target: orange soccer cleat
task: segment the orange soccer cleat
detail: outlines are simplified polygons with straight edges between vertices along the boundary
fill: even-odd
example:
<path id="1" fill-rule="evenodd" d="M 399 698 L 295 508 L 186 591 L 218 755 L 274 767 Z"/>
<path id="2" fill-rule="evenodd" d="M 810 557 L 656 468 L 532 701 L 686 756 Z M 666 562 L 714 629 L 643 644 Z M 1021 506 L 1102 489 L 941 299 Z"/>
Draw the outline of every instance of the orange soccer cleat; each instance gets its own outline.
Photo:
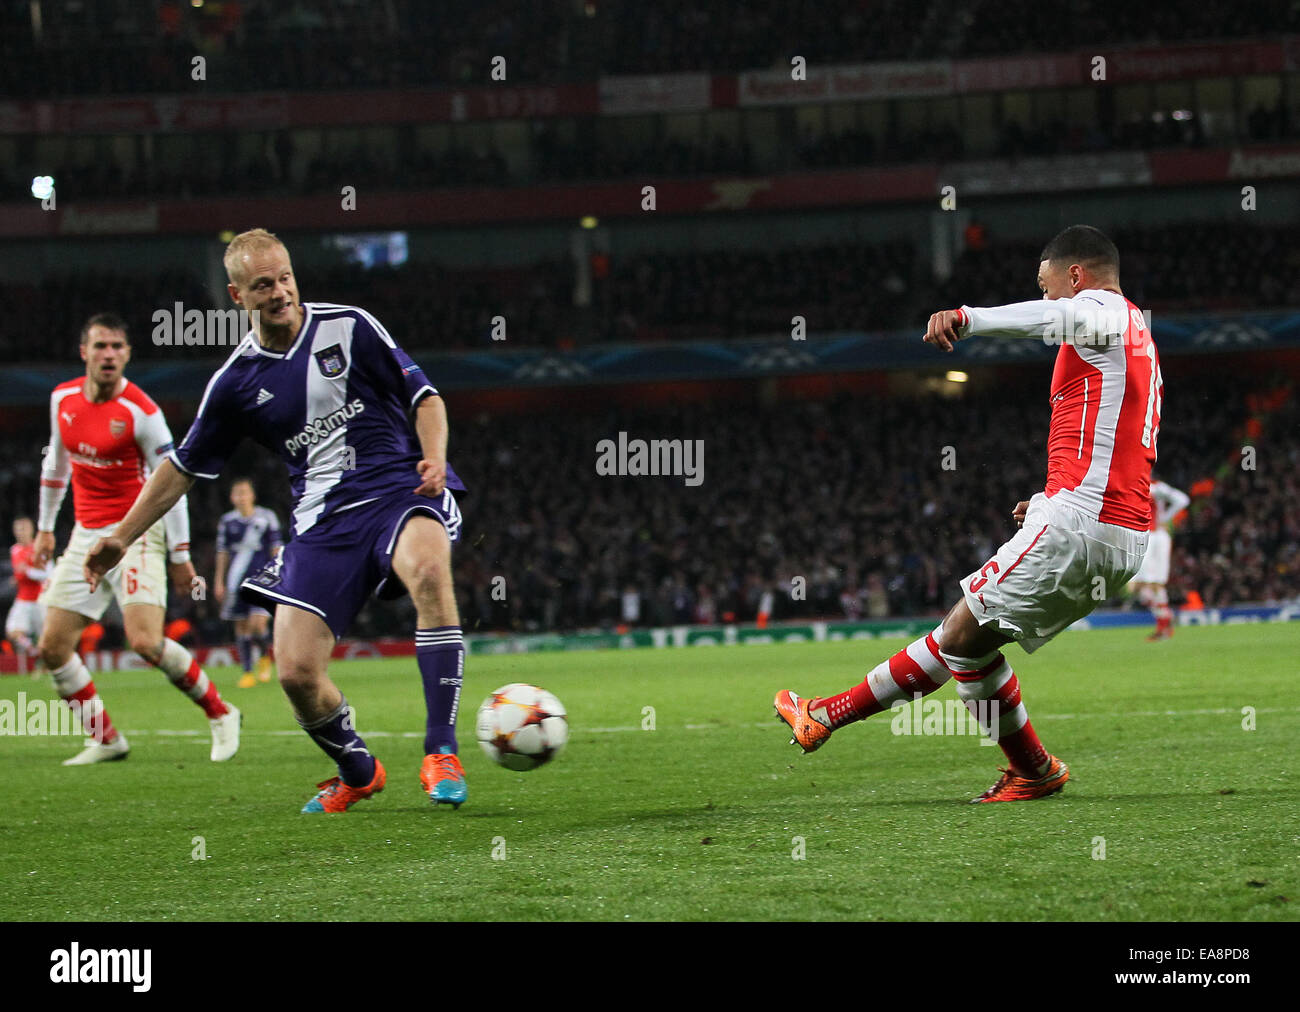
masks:
<path id="1" fill-rule="evenodd" d="M 345 813 L 354 803 L 369 798 L 383 790 L 386 782 L 386 771 L 379 760 L 375 758 L 375 771 L 371 782 L 363 787 L 352 787 L 342 782 L 340 777 L 336 776 L 317 785 L 320 790 L 302 809 L 302 813 Z"/>
<path id="2" fill-rule="evenodd" d="M 447 802 L 457 809 L 467 800 L 467 787 L 464 770 L 457 756 L 448 749 L 438 753 L 432 753 L 425 756 L 420 771 L 420 778 L 423 789 L 435 806 Z"/>
<path id="3" fill-rule="evenodd" d="M 1032 779 L 1023 777 L 1010 769 L 1000 768 L 1003 775 L 993 786 L 976 798 L 972 799 L 970 803 L 979 803 L 1030 800 L 1045 797 L 1061 790 L 1064 784 L 1069 778 L 1068 766 L 1053 756 L 1048 770 L 1040 777 Z"/>
<path id="4" fill-rule="evenodd" d="M 789 690 L 780 690 L 774 698 L 774 707 L 778 718 L 790 726 L 793 736 L 790 743 L 799 745 L 805 754 L 815 751 L 830 737 L 832 730 L 828 725 L 810 713 L 811 706 L 819 701 L 815 698 L 812 700 L 802 699 Z"/>

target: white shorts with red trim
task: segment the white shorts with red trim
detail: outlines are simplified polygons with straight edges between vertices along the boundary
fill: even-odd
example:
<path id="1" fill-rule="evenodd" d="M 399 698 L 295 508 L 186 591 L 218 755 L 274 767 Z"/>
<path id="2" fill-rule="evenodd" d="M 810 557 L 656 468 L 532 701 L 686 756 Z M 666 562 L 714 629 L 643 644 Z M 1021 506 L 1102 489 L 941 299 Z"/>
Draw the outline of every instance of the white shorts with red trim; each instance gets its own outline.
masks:
<path id="1" fill-rule="evenodd" d="M 49 581 L 41 599 L 47 608 L 56 607 L 79 614 L 93 621 L 101 619 L 114 597 L 120 607 L 135 604 L 148 604 L 165 608 L 167 597 L 167 554 L 164 522 L 160 520 L 128 548 L 119 564 L 107 572 L 93 592 L 83 576 L 85 557 L 97 541 L 112 534 L 118 524 L 90 530 L 76 523 L 66 551 L 56 562 Z"/>
<path id="2" fill-rule="evenodd" d="M 1147 532 L 1099 522 L 1038 492 L 1031 498 L 1023 527 L 977 571 L 962 579 L 960 584 L 968 605 L 980 626 L 993 625 L 1032 653 L 1066 627 L 1090 613 L 1097 605 L 1124 587 L 1140 568 L 1147 549 Z"/>

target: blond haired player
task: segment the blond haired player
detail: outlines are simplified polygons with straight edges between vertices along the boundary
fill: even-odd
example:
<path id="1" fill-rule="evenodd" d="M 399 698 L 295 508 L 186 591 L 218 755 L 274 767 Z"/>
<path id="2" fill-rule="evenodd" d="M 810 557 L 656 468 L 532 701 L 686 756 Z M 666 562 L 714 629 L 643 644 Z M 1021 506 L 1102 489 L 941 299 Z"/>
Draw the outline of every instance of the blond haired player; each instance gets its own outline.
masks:
<path id="1" fill-rule="evenodd" d="M 179 594 L 190 592 L 196 574 L 189 556 L 189 528 L 186 501 L 181 498 L 160 522 L 154 525 L 93 590 L 84 578 L 82 561 L 92 545 L 115 530 L 157 462 L 172 448 L 172 438 L 160 408 L 123 374 L 131 355 L 125 322 L 114 313 L 100 313 L 88 319 L 81 332 L 81 356 L 86 365 L 85 376 L 56 386 L 50 400 L 51 437 L 42 470 L 35 562 L 39 567 L 52 556 L 55 545 L 54 528 L 71 476 L 76 523 L 68 547 L 55 564 L 45 596 L 47 615 L 38 650 L 61 699 L 78 705 L 88 738 L 82 751 L 63 765 L 83 765 L 125 758 L 130 750 L 124 734 L 114 726 L 75 647 L 84 628 L 102 616 L 113 598 L 120 604 L 126 637 L 131 647 L 201 707 L 210 721 L 213 762 L 231 758 L 239 748 L 240 712 L 224 700 L 186 648 L 163 635 L 168 574 Z"/>
<path id="2" fill-rule="evenodd" d="M 1038 338 L 1059 345 L 1051 386 L 1046 488 L 1012 510 L 1020 531 L 959 583 L 962 594 L 939 628 L 875 667 L 861 684 L 830 697 L 801 698 L 784 689 L 773 703 L 805 753 L 820 747 L 837 728 L 934 691 L 953 678 L 959 695 L 1008 757 L 1001 779 L 973 801 L 982 803 L 1037 799 L 1061 790 L 1070 775 L 1066 764 L 1045 750 L 1028 718 L 1019 682 L 1001 648 L 1014 640 L 1031 653 L 1095 607 L 1111 590 L 1124 586 L 1138 570 L 1146 552 L 1151 503 L 1148 490 L 1159 430 L 1163 387 L 1157 351 L 1142 313 L 1124 297 L 1119 285 L 1119 254 L 1113 243 L 1097 229 L 1080 225 L 1065 229 L 1049 242 L 1041 254 L 1037 280 L 1043 299 L 989 308 L 962 307 L 932 315 L 924 340 L 949 353 L 957 340 L 981 336 Z"/>
<path id="3" fill-rule="evenodd" d="M 84 558 L 86 579 L 97 580 L 135 550 L 134 544 L 200 478 L 215 479 L 245 437 L 276 453 L 286 464 L 294 501 L 290 513 L 291 538 L 271 564 L 240 582 L 239 593 L 246 601 L 275 608 L 274 647 L 280 683 L 305 734 L 337 765 L 338 775 L 321 782 L 303 813 L 341 813 L 384 790 L 387 770 L 357 732 L 355 712 L 327 671 L 334 648 L 373 593 L 389 600 L 409 593 L 416 607 L 415 651 L 426 703 L 425 757 L 418 775 L 433 805 L 461 806 L 468 796 L 455 733 L 465 654 L 452 578 L 451 549 L 461 535 L 462 517 L 452 490 L 465 488 L 446 458 L 448 423 L 445 405 L 431 382 L 374 317 L 358 307 L 301 301 L 288 249 L 274 234 L 255 228 L 234 237 L 224 257 L 232 300 L 253 314 L 254 326 L 210 381 L 188 434 L 154 472 L 113 536 L 100 540 Z"/>

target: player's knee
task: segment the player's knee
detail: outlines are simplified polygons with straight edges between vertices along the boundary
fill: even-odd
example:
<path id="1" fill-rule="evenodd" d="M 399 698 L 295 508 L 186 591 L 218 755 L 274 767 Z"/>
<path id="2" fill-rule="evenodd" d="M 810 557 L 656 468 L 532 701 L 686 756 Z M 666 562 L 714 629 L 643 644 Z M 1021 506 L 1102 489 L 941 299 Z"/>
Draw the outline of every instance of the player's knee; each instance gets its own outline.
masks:
<path id="1" fill-rule="evenodd" d="M 946 653 L 955 656 L 970 656 L 975 647 L 973 634 L 979 628 L 966 620 L 966 616 L 960 612 L 958 608 L 954 608 L 945 618 L 936 641 L 940 649 Z"/>
<path id="2" fill-rule="evenodd" d="M 128 634 L 128 644 L 133 651 L 148 663 L 156 665 L 161 658 L 163 649 L 163 642 L 146 633 L 133 632 Z"/>
<path id="3" fill-rule="evenodd" d="M 276 670 L 279 682 L 284 691 L 290 695 L 310 689 L 318 680 L 322 672 L 308 660 L 282 655 L 277 658 Z"/>
<path id="4" fill-rule="evenodd" d="M 47 670 L 52 671 L 63 666 L 71 659 L 72 650 L 63 645 L 42 637 L 37 648 L 43 665 Z"/>
<path id="5" fill-rule="evenodd" d="M 959 626 L 945 622 L 942 633 L 938 640 L 941 650 L 952 656 L 970 656 L 973 648 L 972 638 L 962 630 Z"/>
<path id="6" fill-rule="evenodd" d="M 417 607 L 436 607 L 454 599 L 450 566 L 450 561 L 448 557 L 433 553 L 418 563 L 406 582 L 408 589 Z"/>

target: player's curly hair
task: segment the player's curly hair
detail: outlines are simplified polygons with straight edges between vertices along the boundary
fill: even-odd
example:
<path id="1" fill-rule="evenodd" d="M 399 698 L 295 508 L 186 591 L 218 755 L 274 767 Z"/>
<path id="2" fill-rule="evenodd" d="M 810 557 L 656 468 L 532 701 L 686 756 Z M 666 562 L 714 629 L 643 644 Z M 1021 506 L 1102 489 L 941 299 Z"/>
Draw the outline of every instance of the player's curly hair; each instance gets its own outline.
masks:
<path id="1" fill-rule="evenodd" d="M 1112 241 L 1097 228 L 1086 225 L 1073 225 L 1058 233 L 1044 248 L 1040 256 L 1040 261 L 1066 261 L 1083 265 L 1096 272 L 1112 273 L 1118 278 L 1120 261 L 1118 249 Z"/>
<path id="2" fill-rule="evenodd" d="M 272 246 L 286 248 L 276 235 L 262 228 L 254 228 L 236 235 L 229 244 L 223 256 L 223 264 L 232 284 L 239 286 L 246 280 L 243 268 L 242 257 L 246 254 Z"/>

